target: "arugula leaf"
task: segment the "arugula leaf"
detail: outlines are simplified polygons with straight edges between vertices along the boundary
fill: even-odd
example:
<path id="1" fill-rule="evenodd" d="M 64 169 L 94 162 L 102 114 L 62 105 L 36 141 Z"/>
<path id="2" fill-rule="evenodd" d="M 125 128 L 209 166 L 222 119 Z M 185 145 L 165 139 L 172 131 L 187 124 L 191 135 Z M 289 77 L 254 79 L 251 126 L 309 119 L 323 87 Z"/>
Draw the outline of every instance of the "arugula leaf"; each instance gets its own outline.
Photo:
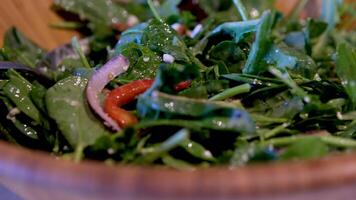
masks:
<path id="1" fill-rule="evenodd" d="M 257 30 L 258 26 L 262 19 L 257 19 L 253 20 L 244 21 L 234 22 L 227 22 L 220 25 L 215 28 L 209 35 L 209 37 L 213 37 L 215 35 L 221 34 L 225 34 L 230 35 L 233 39 L 233 41 L 237 43 L 238 42 L 242 39 L 245 34 L 249 33 L 254 32 Z"/>
<path id="2" fill-rule="evenodd" d="M 84 78 L 71 76 L 58 82 L 46 92 L 46 103 L 49 116 L 55 120 L 60 130 L 71 146 L 77 150 L 75 151 L 82 151 L 85 147 L 94 143 L 97 138 L 110 133 L 104 126 L 101 121 L 94 116 L 89 107 L 84 96 L 84 92 L 87 84 L 87 79 Z"/>
<path id="3" fill-rule="evenodd" d="M 257 74 L 265 72 L 268 68 L 265 66 L 267 66 L 263 60 L 263 59 L 270 48 L 272 43 L 272 30 L 276 22 L 278 15 L 274 12 L 264 12 L 257 27 L 256 38 L 251 48 L 247 61 L 243 70 L 243 73 L 250 74 Z"/>
<path id="4" fill-rule="evenodd" d="M 169 116 L 173 115 L 200 118 L 205 118 L 205 120 L 209 120 L 206 124 L 211 124 L 210 128 L 216 125 L 222 129 L 234 130 L 240 132 L 251 134 L 255 133 L 255 124 L 247 112 L 239 108 L 236 108 L 229 104 L 198 99 L 193 99 L 165 94 L 154 90 L 150 95 L 146 94 L 139 97 L 137 106 L 139 117 L 146 119 L 155 119 L 161 114 L 165 113 Z M 214 113 L 215 114 L 215 118 L 206 117 Z"/>
<path id="5" fill-rule="evenodd" d="M 340 44 L 337 49 L 336 70 L 337 74 L 341 80 L 344 87 L 349 96 L 351 101 L 352 101 L 354 108 L 356 107 L 356 56 L 356 49 L 348 46 L 345 44 Z"/>
<path id="6" fill-rule="evenodd" d="M 122 46 L 132 42 L 139 44 L 142 44 L 142 36 L 144 32 L 148 25 L 147 23 L 141 23 L 137 25 L 126 30 L 127 31 L 122 32 L 119 40 L 115 47 L 115 54 L 121 47 Z"/>
<path id="7" fill-rule="evenodd" d="M 205 147 L 200 144 L 188 139 L 184 141 L 180 144 L 180 146 L 192 155 L 203 160 L 212 161 L 216 160 L 215 159 L 212 154 L 209 150 L 205 149 Z"/>
<path id="8" fill-rule="evenodd" d="M 312 44 L 313 46 L 312 40 L 322 35 L 327 29 L 328 24 L 324 23 L 326 22 L 319 21 L 312 19 L 308 19 L 306 27 L 304 31 L 305 39 L 305 48 L 306 52 L 308 55 L 312 55 Z"/>
<path id="9" fill-rule="evenodd" d="M 184 43 L 173 29 L 167 24 L 157 20 L 158 19 L 154 19 L 150 21 L 150 22 L 144 32 L 142 38 L 142 43 L 147 46 L 153 51 L 160 53 L 162 55 L 165 53 L 171 55 L 177 60 L 189 63 L 189 58 L 186 53 L 187 53 L 186 49 L 187 49 Z M 151 37 L 154 35 L 156 37 Z"/>
<path id="10" fill-rule="evenodd" d="M 10 101 L 10 99 L 2 96 L 0 96 L 0 99 L 4 105 L 3 108 L 1 108 L 3 112 L 8 112 L 6 116 L 6 119 L 11 121 L 15 128 L 27 138 L 31 138 L 37 140 L 39 139 L 39 135 L 37 131 L 32 128 L 32 124 L 25 122 L 24 124 L 23 120 L 20 121 L 17 117 L 18 113 L 19 115 L 17 108 L 13 106 L 13 105 Z M 11 133 L 10 135 L 11 139 L 13 137 L 15 133 Z M 6 130 L 3 131 L 5 131 L 4 133 L 6 134 Z M 8 122 L 5 123 L 8 124 Z M 21 140 L 20 143 L 22 142 Z"/>
<path id="11" fill-rule="evenodd" d="M 32 84 L 29 82 L 17 72 L 13 70 L 8 70 L 7 74 L 9 78 L 9 82 L 4 86 L 3 90 L 5 94 L 20 110 L 37 123 L 41 123 L 41 116 L 39 111 L 33 103 L 30 98 L 29 95 L 32 89 Z"/>
<path id="12" fill-rule="evenodd" d="M 116 78 L 117 81 L 121 83 L 127 83 L 136 80 L 143 79 L 154 78 L 157 70 L 162 59 L 155 53 L 145 46 L 139 45 L 135 43 L 129 43 L 121 46 L 116 50 L 117 54 L 121 54 L 125 56 L 125 57 L 129 59 L 130 65 L 128 71 Z"/>
<path id="13" fill-rule="evenodd" d="M 45 54 L 45 50 L 44 50 L 27 38 L 19 31 L 16 28 L 12 27 L 5 33 L 4 40 L 3 53 L 6 57 L 6 60 L 19 62 L 25 65 L 30 67 L 35 68 L 37 63 L 43 58 Z"/>
<path id="14" fill-rule="evenodd" d="M 149 23 L 143 34 L 142 39 L 142 44 L 146 46 L 155 52 L 159 53 L 160 55 L 167 54 L 173 56 L 175 61 L 188 64 L 194 64 L 198 66 L 203 69 L 207 68 L 193 55 L 191 50 L 187 48 L 186 44 L 184 42 L 176 32 L 176 31 L 172 29 L 169 25 L 163 22 L 156 19 L 152 19 Z M 156 37 L 152 37 L 153 34 Z"/>
<path id="15" fill-rule="evenodd" d="M 162 157 L 162 162 L 166 165 L 179 170 L 193 170 L 195 169 L 194 166 L 187 162 L 186 161 L 177 159 L 173 157 L 168 154 L 167 154 L 163 156 Z"/>

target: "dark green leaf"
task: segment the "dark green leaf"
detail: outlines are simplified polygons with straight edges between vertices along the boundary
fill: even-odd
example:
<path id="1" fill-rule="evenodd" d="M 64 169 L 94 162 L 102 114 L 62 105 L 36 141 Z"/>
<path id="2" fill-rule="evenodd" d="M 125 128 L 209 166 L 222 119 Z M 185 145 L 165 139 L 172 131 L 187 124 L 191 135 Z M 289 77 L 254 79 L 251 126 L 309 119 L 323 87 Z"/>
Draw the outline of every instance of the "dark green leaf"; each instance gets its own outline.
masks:
<path id="1" fill-rule="evenodd" d="M 5 33 L 4 42 L 4 53 L 6 54 L 7 60 L 19 62 L 30 67 L 35 68 L 37 63 L 44 57 L 45 51 L 30 40 L 27 38 L 20 32 L 15 28 L 11 28 Z"/>

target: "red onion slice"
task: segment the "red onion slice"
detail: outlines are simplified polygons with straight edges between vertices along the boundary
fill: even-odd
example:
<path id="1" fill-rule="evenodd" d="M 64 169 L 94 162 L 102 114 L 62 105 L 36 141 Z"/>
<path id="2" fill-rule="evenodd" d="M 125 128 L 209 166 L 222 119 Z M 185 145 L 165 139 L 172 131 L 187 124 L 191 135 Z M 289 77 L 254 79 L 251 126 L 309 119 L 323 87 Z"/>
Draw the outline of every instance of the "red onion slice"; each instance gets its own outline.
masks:
<path id="1" fill-rule="evenodd" d="M 120 74 L 124 73 L 129 68 L 129 62 L 123 55 L 119 55 L 114 57 L 93 74 L 87 85 L 86 94 L 89 104 L 94 111 L 105 121 L 104 124 L 109 127 L 116 131 L 122 130 L 115 121 L 105 113 L 100 103 L 98 96 L 99 94 L 112 79 Z"/>

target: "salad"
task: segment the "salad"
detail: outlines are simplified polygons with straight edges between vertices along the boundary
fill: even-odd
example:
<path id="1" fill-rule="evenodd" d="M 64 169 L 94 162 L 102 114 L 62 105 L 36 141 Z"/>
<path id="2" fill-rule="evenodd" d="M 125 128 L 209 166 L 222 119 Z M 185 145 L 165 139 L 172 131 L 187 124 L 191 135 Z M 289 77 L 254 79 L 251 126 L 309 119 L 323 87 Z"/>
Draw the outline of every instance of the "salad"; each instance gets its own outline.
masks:
<path id="1" fill-rule="evenodd" d="M 273 8 L 274 1 L 248 1 L 236 0 L 210 1 L 206 0 L 194 1 L 169 0 L 163 1 L 129 1 L 119 2 L 108 0 L 55 0 L 54 7 L 57 11 L 70 13 L 70 21 L 51 25 L 56 28 L 75 29 L 83 33 L 83 39 L 73 38 L 69 44 L 47 51 L 31 41 L 15 28 L 8 29 L 0 55 L 0 138 L 16 145 L 47 151 L 60 158 L 78 161 L 85 159 L 100 160 L 110 164 L 161 165 L 179 169 L 191 169 L 216 165 L 237 166 L 258 162 L 318 158 L 334 152 L 349 151 L 356 147 L 356 60 L 355 3 L 346 4 L 339 0 L 323 1 L 320 18 L 299 19 L 299 15 L 308 1 L 301 0 L 291 14 L 285 15 Z"/>

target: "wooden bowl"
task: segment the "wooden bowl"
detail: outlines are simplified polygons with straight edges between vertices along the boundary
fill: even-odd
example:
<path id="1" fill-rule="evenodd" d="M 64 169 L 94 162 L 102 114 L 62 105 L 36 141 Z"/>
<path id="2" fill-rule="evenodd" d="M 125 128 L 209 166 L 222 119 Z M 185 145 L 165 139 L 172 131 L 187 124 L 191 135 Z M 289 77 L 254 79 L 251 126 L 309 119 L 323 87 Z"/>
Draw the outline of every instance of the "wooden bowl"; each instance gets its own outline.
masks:
<path id="1" fill-rule="evenodd" d="M 325 200 L 346 199 L 355 199 L 356 193 L 356 153 L 335 154 L 321 159 L 295 162 L 281 162 L 270 164 L 260 164 L 232 169 L 225 167 L 215 167 L 207 169 L 201 169 L 194 171 L 181 171 L 160 167 L 144 167 L 120 165 L 116 166 L 108 166 L 98 162 L 90 161 L 85 161 L 81 163 L 75 163 L 63 160 L 59 160 L 47 153 L 26 149 L 4 142 L 0 140 L 0 183 L 27 200 L 80 200 L 109 199 L 239 199 L 253 200 L 284 199 L 304 200 L 321 199 Z M 51 0 L 36 0 L 36 7 L 33 0 L 2 0 L 0 6 L 0 34 L 10 25 L 16 25 L 33 39 L 48 48 L 52 48 L 69 40 L 72 34 L 50 30 L 46 24 L 60 19 L 48 11 Z M 290 6 L 295 0 L 281 2 L 280 6 Z M 42 9 L 35 12 L 31 9 Z"/>

